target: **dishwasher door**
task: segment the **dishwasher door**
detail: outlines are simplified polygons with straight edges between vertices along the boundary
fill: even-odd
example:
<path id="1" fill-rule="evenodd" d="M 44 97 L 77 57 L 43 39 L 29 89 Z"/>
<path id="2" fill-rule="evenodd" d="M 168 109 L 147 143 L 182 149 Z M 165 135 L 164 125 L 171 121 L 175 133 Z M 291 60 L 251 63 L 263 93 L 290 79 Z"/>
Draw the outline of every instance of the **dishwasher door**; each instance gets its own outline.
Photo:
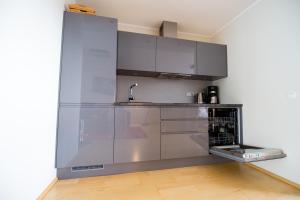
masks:
<path id="1" fill-rule="evenodd" d="M 280 149 L 266 148 L 244 145 L 243 140 L 242 133 L 242 129 L 241 108 L 209 108 L 208 111 L 209 120 L 208 121 L 209 126 L 208 130 L 209 134 L 209 153 L 222 157 L 241 162 L 253 162 L 265 160 L 276 159 L 286 157 L 286 154 Z"/>
<path id="2" fill-rule="evenodd" d="M 245 145 L 226 145 L 224 146 L 215 146 L 211 147 L 209 151 L 210 153 L 215 155 L 233 160 L 240 162 L 254 162 L 266 160 L 276 159 L 286 157 L 286 154 L 280 149 L 268 148 L 264 148 Z"/>

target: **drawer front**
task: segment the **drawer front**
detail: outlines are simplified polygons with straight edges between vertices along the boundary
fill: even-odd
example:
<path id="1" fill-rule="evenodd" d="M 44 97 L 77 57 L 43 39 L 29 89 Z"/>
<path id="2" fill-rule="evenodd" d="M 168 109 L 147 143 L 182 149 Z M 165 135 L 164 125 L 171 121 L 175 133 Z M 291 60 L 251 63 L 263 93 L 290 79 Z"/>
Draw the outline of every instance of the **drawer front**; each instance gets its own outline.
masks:
<path id="1" fill-rule="evenodd" d="M 174 133 L 181 132 L 201 132 L 208 133 L 208 120 L 202 119 L 198 119 L 200 120 L 190 120 L 170 121 L 162 121 L 161 124 L 161 132 L 176 132 Z"/>
<path id="2" fill-rule="evenodd" d="M 208 154 L 208 133 L 192 133 L 190 134 L 163 134 L 161 140 L 161 158 L 164 159 L 183 158 L 192 157 L 203 156 L 207 156 Z"/>
<path id="3" fill-rule="evenodd" d="M 189 119 L 200 118 L 207 119 L 208 117 L 208 109 L 203 107 L 170 107 L 168 108 L 161 108 L 161 119 Z"/>

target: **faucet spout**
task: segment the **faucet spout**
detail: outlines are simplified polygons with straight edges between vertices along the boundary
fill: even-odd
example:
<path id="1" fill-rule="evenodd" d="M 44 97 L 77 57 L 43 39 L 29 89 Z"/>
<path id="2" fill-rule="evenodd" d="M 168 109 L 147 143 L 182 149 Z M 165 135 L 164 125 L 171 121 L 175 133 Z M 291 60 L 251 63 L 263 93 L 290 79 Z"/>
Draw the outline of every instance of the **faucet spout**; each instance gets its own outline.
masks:
<path id="1" fill-rule="evenodd" d="M 139 83 L 135 83 L 131 85 L 129 89 L 129 97 L 128 98 L 129 102 L 134 101 L 135 97 L 133 95 L 133 88 L 139 85 L 137 84 Z"/>

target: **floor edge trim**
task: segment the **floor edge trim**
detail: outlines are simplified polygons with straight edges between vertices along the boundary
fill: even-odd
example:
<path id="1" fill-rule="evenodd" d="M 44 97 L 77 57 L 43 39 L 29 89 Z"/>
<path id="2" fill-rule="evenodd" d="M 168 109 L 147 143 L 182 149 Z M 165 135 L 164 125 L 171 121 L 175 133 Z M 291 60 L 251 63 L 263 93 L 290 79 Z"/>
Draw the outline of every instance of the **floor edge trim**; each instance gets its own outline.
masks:
<path id="1" fill-rule="evenodd" d="M 40 194 L 37 198 L 36 200 L 43 200 L 49 192 L 54 186 L 56 184 L 58 180 L 58 179 L 56 176 L 48 185 Z"/>
<path id="2" fill-rule="evenodd" d="M 294 187 L 298 189 L 300 189 L 300 184 L 298 184 L 283 177 L 269 171 L 263 168 L 257 166 L 251 163 L 247 163 L 246 165 L 248 165 L 248 166 L 253 168 L 261 172 L 278 180 Z"/>

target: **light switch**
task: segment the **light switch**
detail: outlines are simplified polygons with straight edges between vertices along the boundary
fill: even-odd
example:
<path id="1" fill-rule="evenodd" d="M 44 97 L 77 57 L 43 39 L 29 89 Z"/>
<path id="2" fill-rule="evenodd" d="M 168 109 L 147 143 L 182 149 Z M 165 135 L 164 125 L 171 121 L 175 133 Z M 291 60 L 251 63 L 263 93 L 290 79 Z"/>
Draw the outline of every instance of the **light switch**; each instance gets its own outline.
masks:
<path id="1" fill-rule="evenodd" d="M 297 92 L 295 91 L 290 91 L 288 94 L 288 98 L 291 99 L 296 99 L 297 97 Z"/>

